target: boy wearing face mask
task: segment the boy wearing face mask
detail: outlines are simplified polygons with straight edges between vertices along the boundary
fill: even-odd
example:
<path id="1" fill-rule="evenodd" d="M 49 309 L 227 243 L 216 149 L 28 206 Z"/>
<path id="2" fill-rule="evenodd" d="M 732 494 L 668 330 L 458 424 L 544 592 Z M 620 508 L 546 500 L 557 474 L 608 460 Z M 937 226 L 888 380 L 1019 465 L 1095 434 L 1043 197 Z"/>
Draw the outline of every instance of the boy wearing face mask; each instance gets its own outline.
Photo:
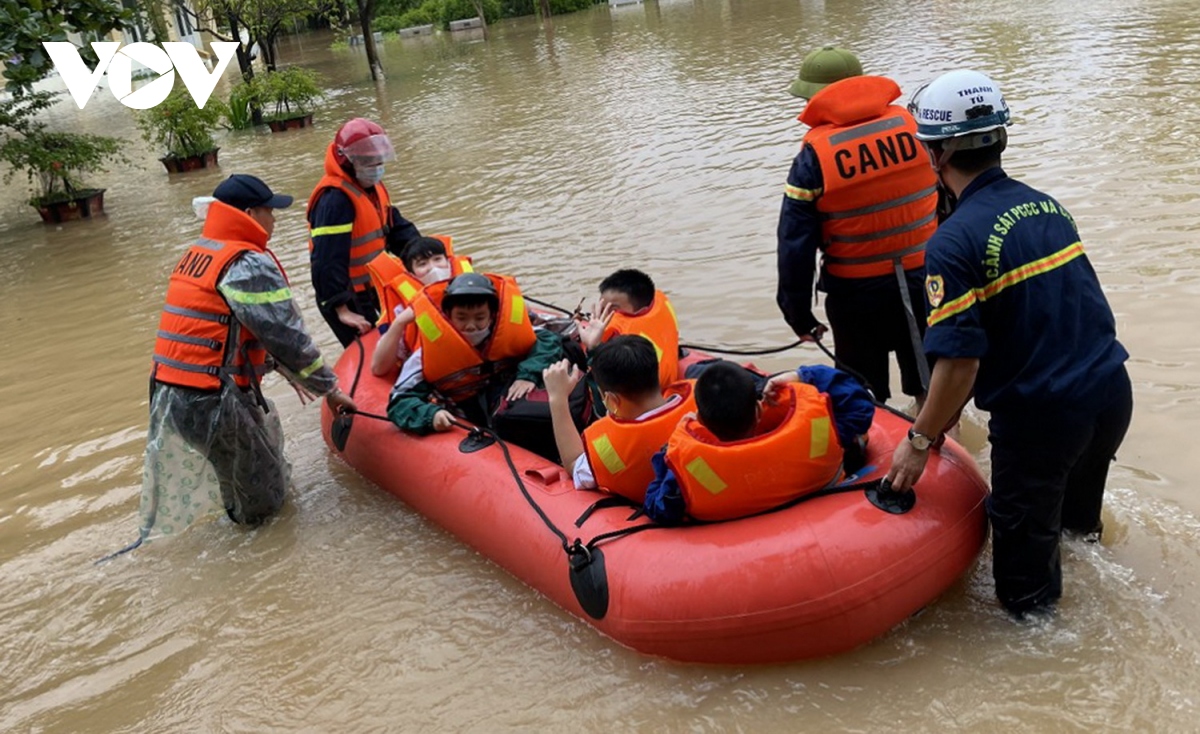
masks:
<path id="1" fill-rule="evenodd" d="M 623 496 L 638 504 L 642 503 L 647 487 L 655 476 L 651 458 L 665 443 L 680 420 L 696 408 L 690 381 L 676 382 L 664 390 L 659 384 L 658 371 L 659 361 L 654 345 L 645 337 L 638 335 L 618 335 L 597 346 L 591 356 L 590 372 L 599 390 L 608 415 L 586 427 L 580 436 L 569 407 L 569 397 L 584 374 L 564 359 L 544 372 L 555 436 L 563 466 L 570 469 L 576 489 L 600 489 Z"/>
<path id="2" fill-rule="evenodd" d="M 457 414 L 479 425 L 490 425 L 492 416 L 504 401 L 519 401 L 540 385 L 543 370 L 563 356 L 562 339 L 551 331 L 534 328 L 515 279 L 490 274 L 466 273 L 449 280 L 428 285 L 416 296 L 412 305 L 418 337 L 416 350 L 405 362 L 389 399 L 388 416 L 400 429 L 422 435 L 450 430 Z M 505 435 L 500 436 L 520 445 L 538 444 L 537 437 Z"/>
<path id="3" fill-rule="evenodd" d="M 345 122 L 326 151 L 323 177 L 310 195 L 307 211 L 310 233 L 310 255 L 313 285 L 321 313 L 344 347 L 374 326 L 380 306 L 366 265 L 388 248 L 396 251 L 410 240 L 420 236 L 419 230 L 392 205 L 387 189 L 381 182 L 387 161 L 395 160 L 395 153 L 389 138 L 378 124 L 360 117 Z"/>
<path id="4" fill-rule="evenodd" d="M 380 254 L 368 266 L 381 307 L 379 323 L 383 334 L 372 357 L 371 373 L 381 377 L 388 375 L 411 354 L 416 345 L 417 335 L 411 303 L 424 287 L 474 270 L 468 257 L 450 255 L 447 251 L 448 236 L 440 235 L 433 237 L 419 237 L 412 240 L 404 247 L 399 258 L 387 252 Z"/>

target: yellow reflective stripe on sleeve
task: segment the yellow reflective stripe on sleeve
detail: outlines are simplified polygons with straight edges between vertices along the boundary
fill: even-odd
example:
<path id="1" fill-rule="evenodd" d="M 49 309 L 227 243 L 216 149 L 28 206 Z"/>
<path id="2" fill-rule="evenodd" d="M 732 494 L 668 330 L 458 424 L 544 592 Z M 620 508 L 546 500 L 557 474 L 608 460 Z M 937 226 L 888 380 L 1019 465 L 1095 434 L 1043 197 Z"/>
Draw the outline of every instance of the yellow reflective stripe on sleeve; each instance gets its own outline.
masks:
<path id="1" fill-rule="evenodd" d="M 325 235 L 344 234 L 349 233 L 353 230 L 353 223 L 342 225 L 336 225 L 320 227 L 312 229 L 310 234 L 312 238 Z"/>
<path id="2" fill-rule="evenodd" d="M 429 314 L 422 314 L 416 317 L 416 323 L 423 336 L 430 341 L 437 341 L 443 334 Z"/>
<path id="3" fill-rule="evenodd" d="M 805 189 L 789 184 L 785 184 L 785 196 L 795 200 L 811 202 L 820 196 L 823 190 L 822 188 L 812 189 Z"/>
<path id="4" fill-rule="evenodd" d="M 402 280 L 399 286 L 399 291 L 404 298 L 411 301 L 414 298 L 418 291 L 410 282 Z"/>
<path id="5" fill-rule="evenodd" d="M 716 495 L 725 490 L 728 486 L 704 460 L 702 457 L 698 457 L 689 462 L 685 467 L 686 471 L 690 474 L 712 495 Z"/>
<path id="6" fill-rule="evenodd" d="M 471 262 L 463 258 L 460 263 L 462 273 L 470 273 L 475 271 Z"/>
<path id="7" fill-rule="evenodd" d="M 626 465 L 616 451 L 607 435 L 604 434 L 592 441 L 592 445 L 598 457 L 609 473 L 614 475 L 626 469 Z"/>
<path id="8" fill-rule="evenodd" d="M 817 458 L 825 456 L 828 452 L 830 440 L 831 424 L 829 417 L 814 418 L 811 422 L 810 453 L 809 454 L 810 458 Z"/>
<path id="9" fill-rule="evenodd" d="M 523 296 L 517 295 L 511 297 L 510 322 L 516 324 L 522 323 L 525 319 L 526 309 L 525 302 Z"/>
<path id="10" fill-rule="evenodd" d="M 1008 288 L 1035 276 L 1054 270 L 1084 254 L 1082 243 L 1076 242 L 1061 250 L 1046 257 L 1033 261 L 1001 275 L 984 287 L 973 289 L 935 309 L 929 314 L 928 325 L 932 326 L 965 311 L 977 302 L 981 302 L 993 297 Z"/>
<path id="11" fill-rule="evenodd" d="M 312 375 L 317 370 L 323 366 L 323 357 L 319 356 L 316 360 L 297 374 L 300 379 L 305 379 Z"/>
<path id="12" fill-rule="evenodd" d="M 291 288 L 284 288 L 273 291 L 263 292 L 248 292 L 240 291 L 229 288 L 222 288 L 221 292 L 230 299 L 239 303 L 253 305 L 259 305 L 286 301 L 292 298 Z"/>

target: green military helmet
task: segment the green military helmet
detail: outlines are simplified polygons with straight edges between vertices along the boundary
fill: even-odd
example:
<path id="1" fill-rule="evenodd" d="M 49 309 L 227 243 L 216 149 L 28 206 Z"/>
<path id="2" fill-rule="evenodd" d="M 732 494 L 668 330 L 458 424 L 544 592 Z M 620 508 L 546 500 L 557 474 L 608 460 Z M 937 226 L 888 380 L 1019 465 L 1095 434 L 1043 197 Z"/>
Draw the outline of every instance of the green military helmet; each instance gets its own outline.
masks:
<path id="1" fill-rule="evenodd" d="M 863 74 L 861 63 L 853 53 L 844 49 L 828 46 L 810 53 L 803 60 L 799 74 L 788 90 L 793 96 L 809 99 L 827 85 L 846 78 Z"/>

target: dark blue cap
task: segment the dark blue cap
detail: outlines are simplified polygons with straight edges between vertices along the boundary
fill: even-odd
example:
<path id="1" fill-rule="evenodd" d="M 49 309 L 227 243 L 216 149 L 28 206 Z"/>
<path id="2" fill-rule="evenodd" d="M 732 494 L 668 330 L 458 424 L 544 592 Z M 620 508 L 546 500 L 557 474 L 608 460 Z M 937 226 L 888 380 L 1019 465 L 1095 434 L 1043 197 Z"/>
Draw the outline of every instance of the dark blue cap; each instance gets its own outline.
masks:
<path id="1" fill-rule="evenodd" d="M 213 192 L 213 197 L 226 204 L 240 210 L 244 210 L 256 207 L 268 207 L 277 209 L 289 207 L 293 202 L 293 196 L 276 194 L 259 178 L 246 174 L 234 174 L 219 184 Z"/>

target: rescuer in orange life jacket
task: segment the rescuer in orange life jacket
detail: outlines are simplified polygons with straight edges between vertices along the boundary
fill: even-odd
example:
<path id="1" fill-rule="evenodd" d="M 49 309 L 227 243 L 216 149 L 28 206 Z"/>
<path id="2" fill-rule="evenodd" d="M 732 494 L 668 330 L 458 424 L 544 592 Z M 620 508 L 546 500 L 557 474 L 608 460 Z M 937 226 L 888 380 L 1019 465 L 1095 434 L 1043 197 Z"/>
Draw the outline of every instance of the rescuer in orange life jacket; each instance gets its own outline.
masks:
<path id="1" fill-rule="evenodd" d="M 817 288 L 827 294 L 825 305 L 839 362 L 862 375 L 880 402 L 889 399 L 889 352 L 895 351 L 900 368 L 903 392 L 922 401 L 928 384 L 928 368 L 920 342 L 926 323 L 923 296 L 925 244 L 936 228 L 937 184 L 927 153 L 915 138 L 916 122 L 905 108 L 890 104 L 902 94 L 895 81 L 879 76 L 863 76 L 859 60 L 847 50 L 827 47 L 808 54 L 789 92 L 809 101 L 798 119 L 810 127 L 789 172 L 778 225 L 778 304 L 787 322 L 802 341 L 818 340 L 827 330 L 812 314 L 814 269 L 818 249 L 824 253 Z"/>
<path id="2" fill-rule="evenodd" d="M 379 305 L 366 264 L 386 249 L 397 255 L 408 241 L 421 235 L 419 230 L 392 205 L 388 191 L 382 182 L 386 162 L 395 160 L 395 152 L 388 136 L 376 122 L 355 117 L 341 126 L 326 151 L 323 177 L 310 195 L 306 214 L 310 229 L 310 255 L 313 284 L 320 312 L 344 347 L 373 327 L 379 315 Z"/>
<path id="3" fill-rule="evenodd" d="M 716 360 L 692 366 L 691 375 L 703 367 L 695 381 L 696 415 L 688 415 L 674 426 L 665 448 L 652 456 L 653 476 L 642 505 L 648 517 L 662 524 L 675 524 L 688 517 L 704 521 L 730 520 L 772 509 L 833 484 L 864 466 L 866 435 L 873 419 L 875 406 L 867 390 L 847 372 L 816 364 L 767 379 L 729 361 Z M 765 398 L 757 400 L 760 384 Z"/>
<path id="4" fill-rule="evenodd" d="M 354 409 L 354 402 L 337 388 L 337 380 L 308 334 L 282 268 L 266 245 L 275 226 L 274 210 L 290 206 L 293 197 L 275 194 L 255 176 L 235 174 L 216 186 L 200 238 L 189 248 L 171 274 L 154 349 L 149 423 L 141 507 L 143 539 L 156 528 L 166 532 L 200 514 L 208 464 L 214 469 L 224 509 L 237 524 L 258 525 L 281 508 L 289 476 L 278 413 L 258 389 L 262 375 L 274 367 L 292 383 L 303 400 L 322 394 L 334 409 Z"/>
<path id="5" fill-rule="evenodd" d="M 563 357 L 562 337 L 551 331 L 533 327 L 521 293 L 513 278 L 467 272 L 453 279 L 426 286 L 412 302 L 418 336 L 417 348 L 405 362 L 389 398 L 388 416 L 400 429 L 423 435 L 452 429 L 456 411 L 478 425 L 491 425 L 498 410 L 523 401 L 541 382 L 543 369 Z M 539 453 L 554 453 L 549 409 L 542 400 L 544 435 L 506 435 L 500 423 L 495 426 L 502 437 Z"/>

